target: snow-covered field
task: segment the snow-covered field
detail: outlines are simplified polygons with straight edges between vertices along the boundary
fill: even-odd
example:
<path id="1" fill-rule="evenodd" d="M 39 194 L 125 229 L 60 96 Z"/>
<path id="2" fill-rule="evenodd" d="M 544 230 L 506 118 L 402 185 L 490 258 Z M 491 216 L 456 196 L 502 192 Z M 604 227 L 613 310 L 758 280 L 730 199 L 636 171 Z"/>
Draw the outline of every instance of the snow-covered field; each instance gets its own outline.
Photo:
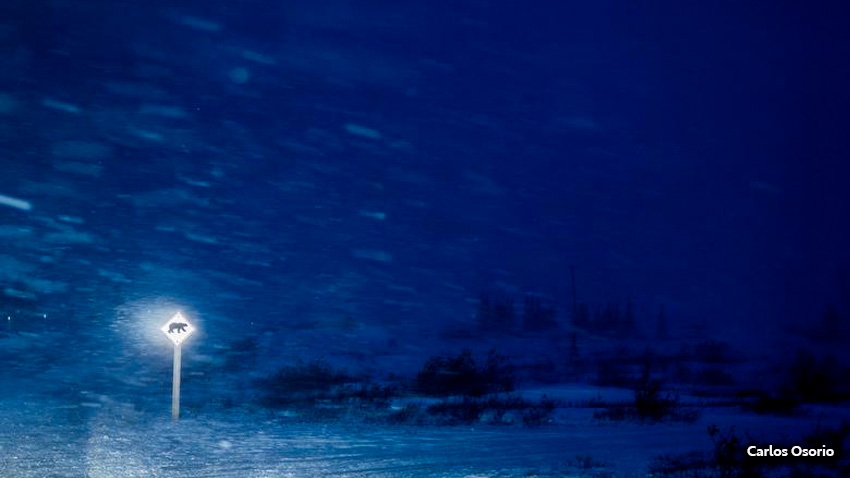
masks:
<path id="1" fill-rule="evenodd" d="M 529 471 L 552 476 L 575 456 L 589 454 L 605 462 L 618 458 L 621 472 L 638 465 L 650 446 L 657 452 L 681 449 L 681 444 L 695 441 L 701 427 L 683 427 L 676 434 L 662 428 L 624 427 L 601 427 L 583 428 L 563 426 L 526 429 L 491 427 L 447 428 L 293 424 L 237 413 L 225 415 L 188 417 L 172 424 L 166 416 L 119 418 L 100 410 L 80 422 L 67 417 L 78 413 L 53 402 L 3 402 L 0 468 L 6 477 L 206 477 L 363 476 L 400 477 L 417 476 L 526 476 Z"/>
<path id="2" fill-rule="evenodd" d="M 533 428 L 493 425 L 442 427 L 349 423 L 302 423 L 263 412 L 237 409 L 187 413 L 178 423 L 168 420 L 168 397 L 162 397 L 162 412 L 142 412 L 131 405 L 105 396 L 91 396 L 85 401 L 77 402 L 29 393 L 23 383 L 0 400 L 0 475 L 5 478 L 233 477 L 310 477 L 333 476 L 364 477 L 492 477 L 647 476 L 647 466 L 653 457 L 663 454 L 710 450 L 711 442 L 705 431 L 708 424 L 716 424 L 724 430 L 731 426 L 760 438 L 784 438 L 811 430 L 817 423 L 836 419 L 841 410 L 814 410 L 802 417 L 782 418 L 747 415 L 731 409 L 708 409 L 696 423 L 651 425 L 595 422 L 589 409 L 562 409 L 558 415 L 558 424 Z M 599 465 L 582 468 L 578 457 L 590 457 Z"/>

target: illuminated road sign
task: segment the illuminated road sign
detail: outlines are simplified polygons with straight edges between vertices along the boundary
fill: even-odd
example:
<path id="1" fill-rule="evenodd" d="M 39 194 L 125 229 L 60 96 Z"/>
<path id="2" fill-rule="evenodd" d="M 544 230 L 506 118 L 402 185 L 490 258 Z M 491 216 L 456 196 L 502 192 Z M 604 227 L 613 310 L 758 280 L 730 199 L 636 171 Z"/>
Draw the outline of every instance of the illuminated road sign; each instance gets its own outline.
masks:
<path id="1" fill-rule="evenodd" d="M 159 329 L 173 342 L 174 346 L 178 346 L 196 330 L 180 312 L 178 312 L 167 322 Z"/>
<path id="2" fill-rule="evenodd" d="M 179 420 L 180 400 L 180 387 L 181 365 L 182 358 L 181 351 L 181 343 L 193 333 L 195 329 L 179 311 L 167 322 L 159 329 L 173 342 L 174 348 L 173 375 L 172 392 L 172 420 Z"/>

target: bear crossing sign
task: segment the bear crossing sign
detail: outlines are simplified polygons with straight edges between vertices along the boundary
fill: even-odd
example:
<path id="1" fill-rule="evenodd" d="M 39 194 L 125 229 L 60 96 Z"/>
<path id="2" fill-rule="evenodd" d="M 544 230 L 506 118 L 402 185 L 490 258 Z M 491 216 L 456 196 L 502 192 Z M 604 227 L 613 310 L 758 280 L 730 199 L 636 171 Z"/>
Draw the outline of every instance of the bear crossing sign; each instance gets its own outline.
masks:
<path id="1" fill-rule="evenodd" d="M 163 325 L 160 329 L 173 343 L 174 347 L 173 374 L 172 395 L 172 420 L 179 420 L 180 398 L 180 387 L 181 367 L 182 355 L 181 357 L 182 342 L 192 334 L 195 329 L 181 313 L 177 312 L 170 320 Z"/>
<path id="2" fill-rule="evenodd" d="M 185 318 L 180 312 L 177 312 L 168 322 L 159 329 L 173 342 L 175 346 L 179 345 L 195 331 L 195 329 Z"/>

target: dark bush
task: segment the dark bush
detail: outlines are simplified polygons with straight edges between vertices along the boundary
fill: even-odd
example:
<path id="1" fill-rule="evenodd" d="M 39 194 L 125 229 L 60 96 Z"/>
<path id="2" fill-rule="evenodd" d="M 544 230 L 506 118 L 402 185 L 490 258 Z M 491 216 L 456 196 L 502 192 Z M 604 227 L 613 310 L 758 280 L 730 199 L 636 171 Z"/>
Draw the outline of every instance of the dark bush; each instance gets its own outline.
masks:
<path id="1" fill-rule="evenodd" d="M 332 395 L 331 400 L 337 403 L 341 403 L 357 406 L 361 408 L 384 409 L 389 407 L 392 399 L 400 395 L 398 387 L 391 385 L 382 385 L 370 383 L 358 383 L 356 384 L 346 384 L 335 389 Z"/>
<path id="2" fill-rule="evenodd" d="M 671 414 L 671 410 L 678 404 L 678 400 L 674 399 L 669 394 L 662 397 L 661 390 L 661 383 L 657 380 L 648 380 L 639 386 L 635 391 L 634 407 L 639 419 L 659 420 Z"/>
<path id="3" fill-rule="evenodd" d="M 646 378 L 635 388 L 635 396 L 633 404 L 629 405 L 624 404 L 610 407 L 605 410 L 593 413 L 595 418 L 615 421 L 626 420 L 633 420 L 643 422 L 673 421 L 680 422 L 694 422 L 698 417 L 698 411 L 681 407 L 677 398 L 670 394 L 662 394 L 660 381 Z"/>
<path id="4" fill-rule="evenodd" d="M 284 367 L 274 374 L 260 383 L 262 391 L 258 398 L 258 403 L 262 406 L 270 408 L 295 408 L 300 417 L 312 419 L 337 419 L 347 415 L 362 418 L 371 413 L 384 414 L 395 397 L 399 396 L 401 392 L 398 386 L 373 383 L 367 377 L 354 377 L 342 371 L 336 370 L 323 360 L 319 359 L 308 363 L 299 361 L 296 365 Z M 349 415 L 355 411 L 356 415 Z"/>
<path id="5" fill-rule="evenodd" d="M 479 400 L 467 397 L 465 397 L 461 400 L 454 400 L 441 402 L 428 406 L 426 410 L 428 414 L 442 418 L 445 424 L 466 424 L 479 421 L 481 415 L 486 408 L 486 404 Z"/>
<path id="6" fill-rule="evenodd" d="M 744 407 L 758 414 L 781 415 L 790 415 L 796 412 L 800 404 L 799 399 L 795 396 L 784 394 L 775 395 L 766 393 L 760 393 L 750 404 Z"/>
<path id="7" fill-rule="evenodd" d="M 506 359 L 494 351 L 490 352 L 484 367 L 478 367 L 469 350 L 465 350 L 455 357 L 445 357 L 435 356 L 430 358 L 417 375 L 416 388 L 421 393 L 434 396 L 460 395 L 477 397 L 489 393 L 512 391 L 514 387 L 514 381 L 512 367 L 508 365 Z"/>
<path id="8" fill-rule="evenodd" d="M 522 418 L 524 425 L 531 426 L 538 426 L 549 422 L 555 410 L 560 404 L 557 400 L 548 397 L 544 395 L 537 403 L 531 403 L 529 407 L 524 411 Z"/>
<path id="9" fill-rule="evenodd" d="M 798 395 L 803 402 L 810 403 L 822 403 L 835 402 L 848 398 L 846 391 L 841 389 L 843 382 L 847 377 L 847 371 L 842 369 L 835 357 L 829 356 L 819 359 L 806 351 L 800 351 L 797 356 L 789 371 L 789 388 Z"/>
<path id="10" fill-rule="evenodd" d="M 417 390 L 421 393 L 434 396 L 455 395 L 479 395 L 477 380 L 477 370 L 475 362 L 469 350 L 465 350 L 456 357 L 448 357 L 434 356 L 429 359 L 417 375 Z"/>
<path id="11" fill-rule="evenodd" d="M 545 396 L 537 401 L 530 401 L 518 396 L 499 397 L 495 396 L 487 399 L 464 397 L 460 399 L 448 400 L 431 405 L 425 410 L 428 414 L 437 419 L 439 423 L 451 425 L 466 424 L 483 421 L 485 414 L 489 415 L 489 423 L 496 424 L 504 424 L 509 423 L 508 412 L 513 412 L 518 421 L 527 426 L 535 426 L 544 424 L 549 422 L 556 408 L 562 404 L 558 401 Z"/>

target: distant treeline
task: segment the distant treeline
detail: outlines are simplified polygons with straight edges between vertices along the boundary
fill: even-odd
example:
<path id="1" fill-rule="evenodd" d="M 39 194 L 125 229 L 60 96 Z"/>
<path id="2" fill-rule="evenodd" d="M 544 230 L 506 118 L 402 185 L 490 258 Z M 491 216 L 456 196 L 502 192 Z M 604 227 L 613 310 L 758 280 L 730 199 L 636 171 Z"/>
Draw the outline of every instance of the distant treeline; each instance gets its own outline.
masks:
<path id="1" fill-rule="evenodd" d="M 566 320 L 561 323 L 558 319 L 558 312 L 554 305 L 547 304 L 542 297 L 534 295 L 525 295 L 519 313 L 514 297 L 507 293 L 501 292 L 481 292 L 477 314 L 478 327 L 484 332 L 504 333 L 517 331 L 536 332 L 552 330 L 566 324 Z M 635 307 L 630 299 L 623 303 L 613 301 L 593 306 L 585 302 L 576 303 L 573 307 L 571 326 L 595 334 L 616 337 L 631 337 L 638 333 L 641 326 L 636 316 Z M 654 332 L 655 337 L 663 339 L 668 337 L 668 328 L 665 310 L 661 306 Z"/>

